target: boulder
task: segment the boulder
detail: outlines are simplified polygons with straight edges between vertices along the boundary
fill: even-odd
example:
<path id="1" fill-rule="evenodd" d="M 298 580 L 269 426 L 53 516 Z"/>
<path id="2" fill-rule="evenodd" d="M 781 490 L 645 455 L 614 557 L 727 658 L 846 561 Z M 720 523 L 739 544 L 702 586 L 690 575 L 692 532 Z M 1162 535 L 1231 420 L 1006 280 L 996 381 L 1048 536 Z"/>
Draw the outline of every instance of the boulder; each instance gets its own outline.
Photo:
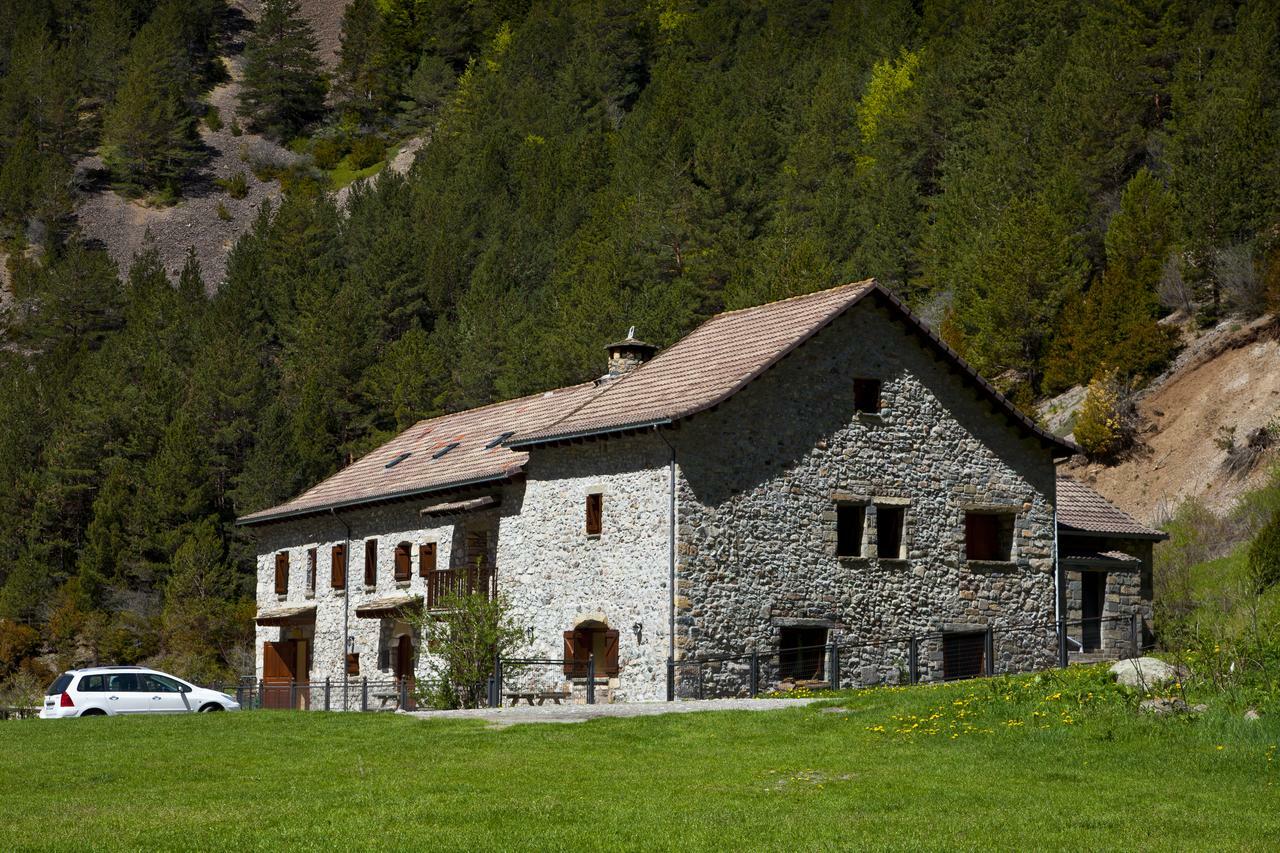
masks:
<path id="1" fill-rule="evenodd" d="M 1261 718 L 1259 713 L 1255 708 L 1250 708 L 1245 711 L 1243 716 L 1245 721 L 1257 721 Z"/>
<path id="2" fill-rule="evenodd" d="M 1208 706 L 1202 703 L 1190 706 L 1182 699 L 1174 697 L 1158 697 L 1144 700 L 1139 705 L 1139 711 L 1160 716 L 1185 713 L 1198 714 L 1206 713 Z"/>
<path id="3" fill-rule="evenodd" d="M 1178 669 L 1170 664 L 1152 657 L 1129 658 L 1117 662 L 1109 669 L 1119 684 L 1141 690 L 1148 691 L 1173 682 L 1179 678 Z"/>

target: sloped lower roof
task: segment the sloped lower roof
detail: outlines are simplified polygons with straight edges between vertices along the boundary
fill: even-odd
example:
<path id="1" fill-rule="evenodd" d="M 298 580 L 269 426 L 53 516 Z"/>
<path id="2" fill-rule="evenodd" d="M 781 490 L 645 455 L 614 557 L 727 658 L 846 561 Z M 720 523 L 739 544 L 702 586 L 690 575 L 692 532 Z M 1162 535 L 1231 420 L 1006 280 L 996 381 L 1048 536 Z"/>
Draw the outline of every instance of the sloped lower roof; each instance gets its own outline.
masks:
<path id="1" fill-rule="evenodd" d="M 867 296 L 872 296 L 922 336 L 924 344 L 952 364 L 1010 419 L 1043 442 L 1058 457 L 1078 453 L 1076 446 L 1042 429 L 988 383 L 895 297 L 871 279 L 755 307 L 716 315 L 656 357 L 616 381 L 605 393 L 585 399 L 579 408 L 542 429 L 518 436 L 511 443 L 513 447 L 526 447 L 673 422 L 721 404 Z"/>
<path id="2" fill-rule="evenodd" d="M 371 502 L 428 493 L 508 478 L 520 472 L 528 455 L 493 442 L 506 434 L 517 434 L 536 429 L 564 415 L 601 390 L 593 383 L 588 383 L 421 421 L 395 438 L 286 503 L 241 517 L 240 524 L 256 524 Z"/>
<path id="3" fill-rule="evenodd" d="M 1144 526 L 1105 499 L 1102 495 L 1086 485 L 1066 476 L 1059 476 L 1057 480 L 1057 517 L 1059 528 L 1065 532 L 1076 532 L 1098 535 L 1161 540 L 1169 538 L 1167 533 Z"/>
<path id="4" fill-rule="evenodd" d="M 1102 551 L 1093 548 L 1075 547 L 1065 544 L 1061 547 L 1060 556 L 1060 561 L 1064 563 L 1090 566 L 1131 568 L 1141 563 L 1140 559 L 1124 552 L 1114 550 Z"/>

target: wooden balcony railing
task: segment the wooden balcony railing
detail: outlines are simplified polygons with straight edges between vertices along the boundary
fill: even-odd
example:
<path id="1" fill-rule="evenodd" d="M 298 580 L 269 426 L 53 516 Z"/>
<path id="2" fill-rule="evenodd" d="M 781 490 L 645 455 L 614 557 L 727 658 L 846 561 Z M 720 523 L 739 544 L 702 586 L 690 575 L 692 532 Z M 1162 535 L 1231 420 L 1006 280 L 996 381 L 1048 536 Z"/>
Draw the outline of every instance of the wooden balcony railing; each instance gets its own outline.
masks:
<path id="1" fill-rule="evenodd" d="M 472 566 L 432 571 L 426 579 L 426 609 L 441 609 L 443 599 L 450 594 L 483 594 L 491 600 L 496 592 L 496 571 L 494 566 Z"/>

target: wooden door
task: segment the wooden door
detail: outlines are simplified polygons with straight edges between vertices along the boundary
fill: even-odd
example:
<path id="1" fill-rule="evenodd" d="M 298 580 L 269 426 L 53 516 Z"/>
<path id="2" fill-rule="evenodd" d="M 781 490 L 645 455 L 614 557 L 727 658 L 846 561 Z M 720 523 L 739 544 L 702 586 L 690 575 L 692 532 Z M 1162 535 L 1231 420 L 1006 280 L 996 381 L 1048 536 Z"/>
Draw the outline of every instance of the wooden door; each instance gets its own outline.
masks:
<path id="1" fill-rule="evenodd" d="M 1101 649 L 1102 629 L 1102 620 L 1105 603 L 1105 574 L 1098 572 L 1083 572 L 1082 577 L 1082 641 L 1084 651 L 1097 651 Z"/>
<path id="2" fill-rule="evenodd" d="M 262 708 L 291 708 L 291 683 L 296 680 L 296 670 L 297 650 L 295 641 L 264 642 L 263 653 L 263 685 Z"/>
<path id="3" fill-rule="evenodd" d="M 411 697 L 414 689 L 413 676 L 413 650 L 411 637 L 406 634 L 400 636 L 396 652 L 395 674 L 397 681 L 397 690 L 399 689 L 401 679 L 408 679 L 408 692 Z M 412 699 L 410 699 L 410 705 L 412 705 Z"/>

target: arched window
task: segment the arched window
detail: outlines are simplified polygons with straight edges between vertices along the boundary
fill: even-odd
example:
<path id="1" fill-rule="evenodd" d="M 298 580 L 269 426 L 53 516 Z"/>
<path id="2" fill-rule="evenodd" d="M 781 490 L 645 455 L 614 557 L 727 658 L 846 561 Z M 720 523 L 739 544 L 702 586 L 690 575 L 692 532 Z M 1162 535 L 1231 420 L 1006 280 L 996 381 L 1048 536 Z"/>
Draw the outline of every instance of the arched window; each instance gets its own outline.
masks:
<path id="1" fill-rule="evenodd" d="M 411 545 L 407 542 L 401 542 L 396 547 L 395 551 L 394 574 L 394 579 L 398 582 L 410 580 L 411 574 Z"/>
<path id="2" fill-rule="evenodd" d="M 595 675 L 609 677 L 618 675 L 620 671 L 618 652 L 619 632 L 598 621 L 588 621 L 580 624 L 573 630 L 564 632 L 564 673 L 574 678 L 587 678 L 589 656 L 595 655 Z"/>

